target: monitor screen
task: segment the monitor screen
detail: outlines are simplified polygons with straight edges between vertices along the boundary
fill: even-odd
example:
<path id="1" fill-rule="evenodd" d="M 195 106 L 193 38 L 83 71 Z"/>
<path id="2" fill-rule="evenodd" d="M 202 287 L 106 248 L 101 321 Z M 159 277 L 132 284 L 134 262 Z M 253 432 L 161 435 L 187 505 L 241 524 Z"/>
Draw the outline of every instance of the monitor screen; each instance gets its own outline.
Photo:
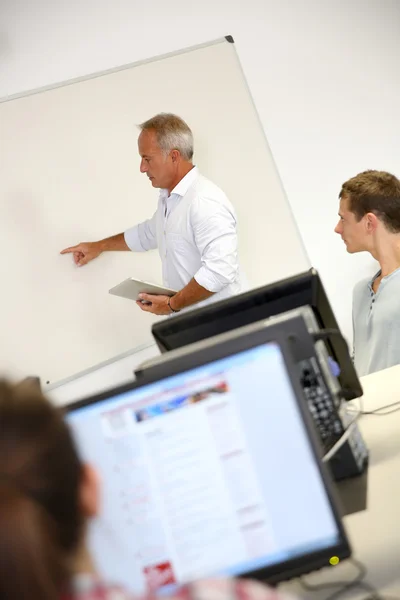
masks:
<path id="1" fill-rule="evenodd" d="M 182 583 L 205 577 L 262 573 L 267 580 L 277 580 L 327 564 L 331 554 L 349 553 L 346 538 L 332 502 L 299 400 L 296 396 L 281 346 L 273 341 L 243 350 L 152 382 L 140 382 L 71 407 L 66 415 L 82 458 L 97 467 L 103 486 L 101 515 L 93 521 L 89 532 L 90 548 L 100 574 L 107 579 L 124 584 L 133 592 L 141 593 L 150 588 L 168 591 Z"/>
<path id="2" fill-rule="evenodd" d="M 362 396 L 362 387 L 351 359 L 346 341 L 341 337 L 340 330 L 318 273 L 312 268 L 310 271 L 273 283 L 195 310 L 191 310 L 153 324 L 152 333 L 161 351 L 167 352 L 196 342 L 304 306 L 311 306 L 320 329 L 328 329 L 337 331 L 337 335 L 331 335 L 325 342 L 329 355 L 340 365 L 339 381 L 341 385 L 344 399 L 348 400 Z"/>

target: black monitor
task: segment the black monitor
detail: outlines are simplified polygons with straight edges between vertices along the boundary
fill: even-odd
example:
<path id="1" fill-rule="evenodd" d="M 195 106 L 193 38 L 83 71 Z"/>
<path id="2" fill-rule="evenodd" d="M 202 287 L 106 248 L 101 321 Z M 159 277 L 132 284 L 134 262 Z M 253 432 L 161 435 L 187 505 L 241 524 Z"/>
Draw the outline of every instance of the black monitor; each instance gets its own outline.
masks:
<path id="1" fill-rule="evenodd" d="M 105 578 L 123 583 L 133 593 L 142 593 L 149 587 L 162 593 L 172 591 L 177 585 L 204 577 L 246 576 L 274 583 L 329 565 L 331 561 L 348 557 L 350 549 L 336 505 L 329 476 L 320 459 L 321 452 L 304 398 L 292 352 L 290 334 L 276 326 L 254 328 L 248 334 L 232 336 L 165 362 L 136 382 L 103 393 L 70 406 L 66 415 L 82 458 L 97 467 L 104 486 L 102 512 L 89 529 L 89 546 L 99 573 Z"/>
<path id="2" fill-rule="evenodd" d="M 152 325 L 152 333 L 161 352 L 167 352 L 219 334 L 243 326 L 304 306 L 311 306 L 320 329 L 335 331 L 325 341 L 329 355 L 340 365 L 339 381 L 342 388 L 344 398 L 348 400 L 362 396 L 363 390 L 350 356 L 347 344 L 342 335 L 320 278 L 316 270 L 311 270 L 275 283 L 255 289 L 219 302 L 175 316 Z"/>

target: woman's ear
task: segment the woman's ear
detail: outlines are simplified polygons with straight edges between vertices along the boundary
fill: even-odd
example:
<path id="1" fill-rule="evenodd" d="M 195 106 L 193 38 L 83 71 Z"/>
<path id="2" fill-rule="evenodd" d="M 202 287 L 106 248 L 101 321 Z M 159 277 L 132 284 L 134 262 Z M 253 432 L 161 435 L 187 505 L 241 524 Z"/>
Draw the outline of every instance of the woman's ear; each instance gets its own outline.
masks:
<path id="1" fill-rule="evenodd" d="M 86 518 L 96 517 L 99 513 L 100 507 L 100 482 L 99 477 L 95 469 L 90 464 L 84 464 L 82 467 L 82 472 L 80 488 L 80 506 L 83 513 Z"/>

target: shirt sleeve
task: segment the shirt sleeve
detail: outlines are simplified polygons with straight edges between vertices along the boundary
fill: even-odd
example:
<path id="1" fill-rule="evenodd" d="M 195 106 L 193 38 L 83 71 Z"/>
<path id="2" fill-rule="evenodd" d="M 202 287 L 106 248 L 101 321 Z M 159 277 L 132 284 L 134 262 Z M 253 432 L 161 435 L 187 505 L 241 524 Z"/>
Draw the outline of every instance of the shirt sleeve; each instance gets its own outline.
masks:
<path id="1" fill-rule="evenodd" d="M 169 596 L 170 600 L 296 600 L 293 596 L 279 592 L 255 581 L 234 579 L 230 578 L 217 580 L 203 580 L 180 587 L 173 595 Z M 154 600 L 155 594 L 151 593 L 134 597 L 118 587 L 110 586 L 99 581 L 92 580 L 87 576 L 87 581 L 81 581 L 79 585 L 74 584 L 70 592 L 61 596 L 61 600 Z"/>
<path id="2" fill-rule="evenodd" d="M 218 292 L 237 279 L 239 270 L 238 257 L 237 223 L 233 208 L 230 207 L 228 202 L 224 203 L 207 198 L 198 198 L 196 203 L 192 205 L 191 220 L 196 245 L 201 255 L 201 266 L 194 276 L 197 283 L 209 291 L 214 293 Z"/>
<path id="3" fill-rule="evenodd" d="M 131 251 L 142 252 L 157 248 L 157 210 L 152 218 L 132 227 L 125 231 L 124 236 L 125 241 L 128 247 Z"/>
<path id="4" fill-rule="evenodd" d="M 208 580 L 201 580 L 196 583 L 190 584 L 181 590 L 180 594 L 176 594 L 177 598 L 171 600 L 269 600 L 295 600 L 292 596 L 277 591 L 263 584 L 254 581 L 234 579 Z"/>

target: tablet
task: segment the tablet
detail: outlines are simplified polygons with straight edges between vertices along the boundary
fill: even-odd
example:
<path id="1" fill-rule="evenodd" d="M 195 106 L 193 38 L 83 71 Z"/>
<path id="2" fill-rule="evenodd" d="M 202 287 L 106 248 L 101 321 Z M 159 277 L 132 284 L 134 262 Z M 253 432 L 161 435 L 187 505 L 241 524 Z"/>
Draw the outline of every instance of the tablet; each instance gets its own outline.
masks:
<path id="1" fill-rule="evenodd" d="M 139 300 L 139 294 L 144 293 L 156 295 L 163 295 L 172 296 L 177 292 L 175 290 L 133 278 L 129 278 L 110 289 L 108 293 L 136 301 Z"/>

